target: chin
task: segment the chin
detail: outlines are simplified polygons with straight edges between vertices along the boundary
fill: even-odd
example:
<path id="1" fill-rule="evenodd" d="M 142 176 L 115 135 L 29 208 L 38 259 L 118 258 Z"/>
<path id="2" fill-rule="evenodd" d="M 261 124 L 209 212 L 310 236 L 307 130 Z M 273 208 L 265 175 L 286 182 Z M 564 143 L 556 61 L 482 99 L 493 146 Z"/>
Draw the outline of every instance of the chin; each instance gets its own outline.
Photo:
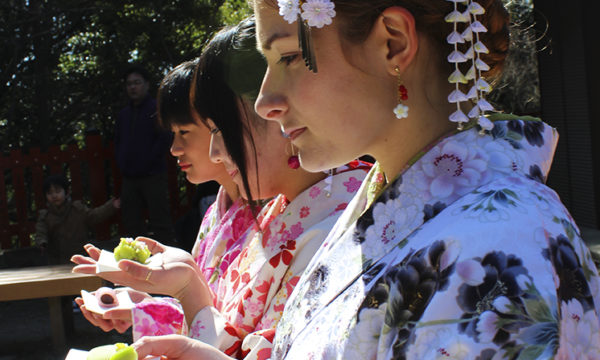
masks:
<path id="1" fill-rule="evenodd" d="M 333 160 L 329 158 L 328 159 L 327 155 L 323 155 L 311 156 L 310 154 L 304 153 L 305 154 L 300 153 L 299 156 L 300 162 L 300 166 L 306 171 L 315 173 L 318 172 L 325 172 L 331 169 L 339 166 L 345 163 L 336 163 L 330 160 Z"/>

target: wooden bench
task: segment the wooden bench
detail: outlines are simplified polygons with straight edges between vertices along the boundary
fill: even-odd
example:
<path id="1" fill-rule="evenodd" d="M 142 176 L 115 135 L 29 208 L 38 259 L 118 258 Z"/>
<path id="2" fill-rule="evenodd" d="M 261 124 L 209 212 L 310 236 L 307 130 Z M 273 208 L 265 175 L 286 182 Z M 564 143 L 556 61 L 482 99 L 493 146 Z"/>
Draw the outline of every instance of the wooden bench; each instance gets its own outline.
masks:
<path id="1" fill-rule="evenodd" d="M 76 274 L 71 272 L 73 265 L 61 265 L 34 267 L 15 269 L 0 269 L 0 301 L 8 301 L 41 298 L 48 298 L 50 313 L 51 331 L 54 350 L 63 351 L 66 345 L 65 334 L 60 296 L 78 295 L 82 289 L 89 291 L 95 290 L 105 284 L 102 279 L 94 275 Z"/>

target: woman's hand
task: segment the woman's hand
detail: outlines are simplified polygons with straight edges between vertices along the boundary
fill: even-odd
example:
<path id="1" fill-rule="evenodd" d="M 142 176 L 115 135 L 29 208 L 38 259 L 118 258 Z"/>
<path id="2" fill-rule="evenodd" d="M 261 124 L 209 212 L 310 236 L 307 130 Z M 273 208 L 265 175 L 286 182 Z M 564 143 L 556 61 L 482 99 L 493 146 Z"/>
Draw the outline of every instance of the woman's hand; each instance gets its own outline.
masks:
<path id="1" fill-rule="evenodd" d="M 136 240 L 146 243 L 152 254 L 162 253 L 162 266 L 151 266 L 128 260 L 121 260 L 118 264 L 121 271 L 106 272 L 96 273 L 96 263 L 100 255 L 100 249 L 90 244 L 84 246 L 89 256 L 75 255 L 70 260 L 78 265 L 74 267 L 73 272 L 80 273 L 93 274 L 116 284 L 127 286 L 142 291 L 155 294 L 161 294 L 176 297 L 181 294 L 194 277 L 201 276 L 198 271 L 194 260 L 190 254 L 180 248 L 165 246 L 154 240 L 138 236 Z"/>
<path id="2" fill-rule="evenodd" d="M 101 328 L 103 331 L 108 332 L 114 329 L 123 334 L 132 324 L 132 317 L 130 309 L 116 309 L 108 310 L 102 315 L 87 310 L 82 298 L 79 297 L 74 300 L 79 306 L 82 314 L 89 322 L 96 326 Z M 118 289 L 114 289 L 118 292 L 127 291 L 131 300 L 136 304 L 145 300 L 147 301 L 151 301 L 152 297 L 145 293 L 126 288 L 122 288 Z"/>
<path id="3" fill-rule="evenodd" d="M 143 359 L 149 356 L 165 356 L 170 360 L 195 360 L 199 359 L 208 360 L 230 360 L 232 359 L 217 349 L 200 341 L 196 340 L 180 335 L 166 335 L 162 336 L 149 336 L 143 337 L 133 344 L 133 346 L 138 354 L 138 359 Z"/>

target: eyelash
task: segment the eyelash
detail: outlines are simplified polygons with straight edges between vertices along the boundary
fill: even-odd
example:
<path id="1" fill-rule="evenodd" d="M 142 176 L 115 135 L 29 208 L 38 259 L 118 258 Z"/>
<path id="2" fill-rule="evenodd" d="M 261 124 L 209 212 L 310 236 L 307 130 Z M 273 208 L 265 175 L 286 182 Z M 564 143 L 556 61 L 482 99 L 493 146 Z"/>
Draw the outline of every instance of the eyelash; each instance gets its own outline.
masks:
<path id="1" fill-rule="evenodd" d="M 278 64 L 284 64 L 288 66 L 296 60 L 298 56 L 298 54 L 294 54 L 292 55 L 282 56 L 278 62 Z"/>

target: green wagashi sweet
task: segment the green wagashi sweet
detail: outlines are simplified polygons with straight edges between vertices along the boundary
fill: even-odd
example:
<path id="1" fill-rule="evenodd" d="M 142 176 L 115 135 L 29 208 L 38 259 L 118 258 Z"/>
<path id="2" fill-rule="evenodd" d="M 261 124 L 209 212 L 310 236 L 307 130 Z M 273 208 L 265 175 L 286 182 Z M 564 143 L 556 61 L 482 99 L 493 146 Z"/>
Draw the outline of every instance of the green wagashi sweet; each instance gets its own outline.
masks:
<path id="1" fill-rule="evenodd" d="M 150 257 L 151 253 L 146 244 L 140 241 L 134 240 L 131 238 L 121 238 L 118 246 L 114 250 L 114 254 L 115 260 L 127 259 L 137 261 L 141 263 L 145 263 L 148 258 Z"/>
<path id="2" fill-rule="evenodd" d="M 133 347 L 123 343 L 117 343 L 113 345 L 106 345 L 97 347 L 92 349 L 88 354 L 86 360 L 137 360 L 137 353 Z"/>

